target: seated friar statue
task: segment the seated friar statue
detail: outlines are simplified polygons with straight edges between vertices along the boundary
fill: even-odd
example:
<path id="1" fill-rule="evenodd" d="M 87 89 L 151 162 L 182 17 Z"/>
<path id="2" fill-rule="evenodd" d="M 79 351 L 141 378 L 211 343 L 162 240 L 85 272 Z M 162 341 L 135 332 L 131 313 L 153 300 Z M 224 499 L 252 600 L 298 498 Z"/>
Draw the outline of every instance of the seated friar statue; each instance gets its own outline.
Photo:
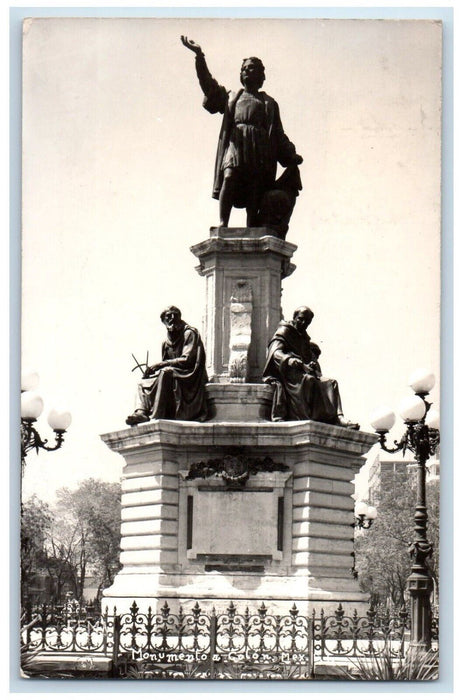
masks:
<path id="1" fill-rule="evenodd" d="M 170 306 L 161 313 L 161 319 L 167 330 L 167 337 L 162 346 L 162 361 L 147 367 L 138 386 L 136 409 L 126 420 L 127 424 L 132 426 L 154 419 L 167 419 L 204 421 L 207 417 L 207 410 L 205 386 L 208 379 L 205 364 L 205 351 L 199 332 L 182 320 L 180 310 L 174 306 Z"/>
<path id="2" fill-rule="evenodd" d="M 271 416 L 273 421 L 294 420 L 312 420 L 359 430 L 359 424 L 346 420 L 343 414 L 338 384 L 336 380 L 323 377 L 318 359 L 321 352 L 319 346 L 312 342 L 306 331 L 315 314 L 306 306 L 296 309 L 290 322 L 281 321 L 269 344 L 266 364 L 263 375 L 263 381 L 275 386 Z"/>

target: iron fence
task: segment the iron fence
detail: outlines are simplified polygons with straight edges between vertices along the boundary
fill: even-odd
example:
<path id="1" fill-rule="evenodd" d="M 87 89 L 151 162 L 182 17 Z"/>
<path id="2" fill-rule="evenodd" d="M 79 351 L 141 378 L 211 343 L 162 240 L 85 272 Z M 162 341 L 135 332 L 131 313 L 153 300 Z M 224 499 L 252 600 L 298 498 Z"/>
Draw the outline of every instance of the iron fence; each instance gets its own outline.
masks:
<path id="1" fill-rule="evenodd" d="M 27 605 L 23 611 L 21 618 L 21 650 L 33 652 L 37 651 L 44 652 L 100 653 L 104 655 L 111 654 L 114 646 L 114 628 L 116 616 L 116 611 L 111 615 L 107 609 L 102 613 L 95 607 L 87 608 L 79 606 L 44 604 L 37 606 Z"/>
<path id="2" fill-rule="evenodd" d="M 204 613 L 198 603 L 187 613 L 180 607 L 178 613 L 172 614 L 168 605 L 164 604 L 159 613 L 153 613 L 149 608 L 147 613 L 140 613 L 135 603 L 129 613 L 118 617 L 118 643 L 120 655 L 117 661 L 118 675 L 125 677 L 164 678 L 269 679 L 310 678 L 313 674 L 311 619 L 298 614 L 298 609 L 294 605 L 287 615 L 270 615 L 264 604 L 252 615 L 248 608 L 241 614 L 232 602 L 224 613 Z"/>
<path id="3" fill-rule="evenodd" d="M 264 603 L 253 614 L 247 608 L 240 613 L 232 601 L 224 612 L 203 611 L 197 602 L 189 611 L 180 606 L 174 614 L 166 602 L 158 611 L 141 612 L 135 601 L 128 612 L 119 615 L 116 610 L 100 613 L 82 608 L 73 610 L 57 606 L 28 607 L 22 618 L 22 651 L 27 652 L 51 652 L 99 655 L 112 658 L 113 674 L 121 678 L 285 679 L 305 679 L 314 678 L 315 663 L 361 657 L 378 657 L 387 652 L 397 658 L 403 657 L 407 649 L 410 624 L 408 611 L 370 607 L 365 615 L 359 615 L 355 609 L 350 615 L 340 604 L 333 614 L 324 614 L 300 615 L 295 604 L 286 615 L 270 614 Z M 438 617 L 433 618 L 433 646 L 438 644 Z"/>
<path id="4" fill-rule="evenodd" d="M 410 627 L 410 620 L 408 612 L 405 608 L 398 610 L 393 610 L 369 607 L 365 616 L 359 616 L 356 610 L 349 616 L 340 605 L 333 615 L 325 615 L 323 609 L 319 618 L 313 618 L 314 640 L 314 652 L 322 659 L 332 658 L 367 657 L 381 656 L 386 650 L 393 657 L 403 657 Z"/>

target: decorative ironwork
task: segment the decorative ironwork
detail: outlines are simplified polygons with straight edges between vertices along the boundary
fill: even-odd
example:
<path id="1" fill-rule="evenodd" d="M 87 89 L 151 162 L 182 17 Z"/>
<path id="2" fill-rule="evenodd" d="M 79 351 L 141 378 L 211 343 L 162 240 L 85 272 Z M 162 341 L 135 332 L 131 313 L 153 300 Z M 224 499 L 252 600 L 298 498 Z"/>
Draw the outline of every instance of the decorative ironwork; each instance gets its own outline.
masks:
<path id="1" fill-rule="evenodd" d="M 72 608 L 68 605 L 59 606 L 43 604 L 35 607 L 27 606 L 24 612 L 23 619 L 24 624 L 21 643 L 29 651 L 45 651 L 75 652 L 110 653 L 113 646 L 114 615 L 110 615 L 107 608 L 103 614 L 96 611 L 91 611 L 84 608 Z M 34 620 L 34 625 L 30 624 Z"/>
<path id="2" fill-rule="evenodd" d="M 353 527 L 355 527 L 359 529 L 359 530 L 364 529 L 369 529 L 375 520 L 368 518 L 365 514 L 355 515 L 355 521 L 353 525 Z"/>
<path id="3" fill-rule="evenodd" d="M 320 618 L 313 618 L 314 626 L 314 654 L 322 659 L 337 657 L 341 658 L 358 657 L 379 657 L 387 650 L 392 656 L 404 657 L 406 635 L 409 628 L 409 617 L 406 610 L 392 611 L 385 609 L 369 607 L 365 616 L 359 616 L 356 609 L 349 617 L 340 603 L 334 614 L 326 616 L 322 609 Z"/>
<path id="4" fill-rule="evenodd" d="M 166 601 L 158 611 L 140 612 L 135 600 L 127 613 L 100 613 L 47 605 L 25 611 L 22 618 L 21 647 L 23 651 L 45 653 L 52 652 L 86 654 L 90 658 L 105 657 L 112 660 L 113 674 L 121 678 L 208 679 L 309 679 L 314 677 L 315 664 L 319 661 L 365 657 L 380 657 L 386 650 L 395 658 L 403 657 L 407 649 L 410 630 L 410 616 L 407 609 L 391 611 L 384 608 L 371 608 L 361 617 L 355 610 L 349 615 L 340 604 L 333 614 L 301 615 L 294 604 L 286 615 L 272 614 L 263 602 L 254 614 L 247 608 L 241 613 L 232 601 L 224 612 L 203 611 L 197 602 L 188 612 L 181 604 L 174 614 Z M 438 617 L 433 618 L 433 647 L 438 646 Z"/>
<path id="5" fill-rule="evenodd" d="M 205 479 L 212 476 L 221 476 L 227 485 L 236 486 L 244 486 L 250 476 L 263 472 L 286 471 L 290 468 L 282 463 L 278 463 L 268 456 L 262 458 L 252 457 L 239 454 L 235 455 L 225 455 L 224 457 L 211 459 L 207 461 L 198 462 L 191 465 L 186 479 L 191 480 L 197 478 L 201 478 Z"/>
<path id="6" fill-rule="evenodd" d="M 39 433 L 33 424 L 36 419 L 21 418 L 20 432 L 21 442 L 21 455 L 22 463 L 24 463 L 27 453 L 33 449 L 38 453 L 40 448 L 41 448 L 47 451 L 53 451 L 57 450 L 63 445 L 65 430 L 54 429 L 56 443 L 54 446 L 48 446 L 48 439 L 42 439 Z"/>
<path id="7" fill-rule="evenodd" d="M 419 463 L 424 463 L 432 456 L 436 454 L 437 447 L 440 443 L 440 430 L 433 428 L 429 428 L 424 421 L 427 413 L 432 404 L 424 400 L 426 408 L 426 413 L 424 418 L 420 421 L 406 421 L 406 430 L 400 441 L 394 440 L 394 447 L 388 447 L 386 443 L 386 435 L 387 431 L 377 430 L 379 443 L 382 449 L 387 452 L 393 454 L 402 451 L 404 456 L 407 449 L 410 449 Z"/>
<path id="8" fill-rule="evenodd" d="M 150 607 L 147 613 L 141 614 L 134 602 L 129 614 L 121 616 L 119 648 L 123 655 L 117 659 L 118 676 L 123 677 L 162 678 L 268 679 L 310 678 L 314 674 L 311 651 L 311 619 L 299 615 L 295 605 L 286 616 L 268 614 L 266 606 L 262 604 L 256 614 L 251 614 L 247 607 L 241 615 L 231 601 L 225 613 L 219 614 L 213 609 L 210 614 L 203 613 L 198 602 L 187 615 L 180 606 L 178 614 L 172 614 L 168 605 L 164 604 L 159 614 L 153 614 Z"/>

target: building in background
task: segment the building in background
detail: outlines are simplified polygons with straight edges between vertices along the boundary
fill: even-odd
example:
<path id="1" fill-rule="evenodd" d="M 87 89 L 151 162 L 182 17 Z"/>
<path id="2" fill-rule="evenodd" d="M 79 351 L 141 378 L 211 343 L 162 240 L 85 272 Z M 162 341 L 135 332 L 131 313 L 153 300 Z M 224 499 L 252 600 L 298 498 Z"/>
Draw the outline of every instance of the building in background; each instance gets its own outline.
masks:
<path id="1" fill-rule="evenodd" d="M 369 504 L 378 507 L 385 494 L 397 493 L 406 482 L 416 477 L 416 464 L 415 460 L 399 459 L 381 459 L 379 453 L 372 461 L 366 464 L 364 468 L 369 475 L 363 474 L 361 478 L 356 480 L 356 500 L 363 500 Z M 440 451 L 439 446 L 435 455 L 428 460 L 426 480 L 428 484 L 440 480 Z"/>

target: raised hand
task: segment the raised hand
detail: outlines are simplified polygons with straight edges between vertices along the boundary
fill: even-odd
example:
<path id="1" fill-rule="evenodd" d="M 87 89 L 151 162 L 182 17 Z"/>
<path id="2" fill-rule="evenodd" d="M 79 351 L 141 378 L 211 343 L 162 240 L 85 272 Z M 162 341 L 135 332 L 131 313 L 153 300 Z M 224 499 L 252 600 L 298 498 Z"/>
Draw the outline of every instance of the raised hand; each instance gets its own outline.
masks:
<path id="1" fill-rule="evenodd" d="M 202 53 L 202 50 L 200 46 L 192 40 L 189 40 L 188 37 L 181 35 L 181 40 L 184 46 L 192 51 L 196 54 Z"/>

